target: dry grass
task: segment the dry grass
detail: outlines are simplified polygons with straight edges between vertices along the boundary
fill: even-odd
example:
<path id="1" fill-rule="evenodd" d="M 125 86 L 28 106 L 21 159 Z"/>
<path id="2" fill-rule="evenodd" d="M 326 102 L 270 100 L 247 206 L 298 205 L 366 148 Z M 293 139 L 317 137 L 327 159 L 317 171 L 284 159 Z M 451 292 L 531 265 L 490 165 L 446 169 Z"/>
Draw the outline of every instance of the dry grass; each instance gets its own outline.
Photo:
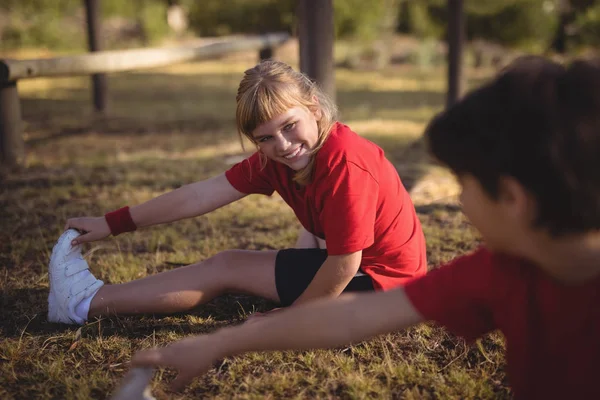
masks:
<path id="1" fill-rule="evenodd" d="M 0 320 L 0 399 L 61 398 L 75 399 L 107 398 L 127 368 L 127 363 L 134 351 L 243 321 L 249 312 L 274 307 L 270 303 L 247 296 L 225 296 L 188 314 L 165 317 L 142 316 L 91 321 L 80 329 L 46 322 L 47 266 L 49 255 L 67 216 L 98 215 L 123 205 L 137 203 L 191 181 L 206 178 L 227 168 L 242 152 L 234 128 L 234 93 L 242 71 L 250 64 L 239 60 L 184 65 L 155 71 L 110 76 L 111 105 L 108 117 L 98 117 L 91 113 L 87 78 L 24 81 L 19 85 L 26 124 L 27 167 L 3 177 L 0 192 L 0 289 L 3 293 Z M 423 325 L 404 332 L 389 334 L 352 346 L 330 350 L 252 354 L 224 360 L 180 395 L 166 392 L 173 371 L 160 371 L 153 382 L 156 398 L 322 398 L 485 399 L 510 397 L 504 375 L 503 340 L 495 333 L 472 347 L 435 326 Z M 456 206 L 457 187 L 447 171 L 429 164 L 418 138 L 427 120 L 442 106 L 444 100 L 442 71 L 389 70 L 381 72 L 338 71 L 338 101 L 344 118 L 355 130 L 381 145 L 398 168 L 406 185 L 411 189 L 427 236 L 429 260 L 433 266 L 476 247 L 477 237 Z M 252 196 L 206 216 L 121 236 L 87 246 L 89 262 L 94 273 L 108 283 L 123 282 L 204 259 L 226 248 L 275 249 L 293 245 L 299 225 L 286 205 L 277 197 Z"/>

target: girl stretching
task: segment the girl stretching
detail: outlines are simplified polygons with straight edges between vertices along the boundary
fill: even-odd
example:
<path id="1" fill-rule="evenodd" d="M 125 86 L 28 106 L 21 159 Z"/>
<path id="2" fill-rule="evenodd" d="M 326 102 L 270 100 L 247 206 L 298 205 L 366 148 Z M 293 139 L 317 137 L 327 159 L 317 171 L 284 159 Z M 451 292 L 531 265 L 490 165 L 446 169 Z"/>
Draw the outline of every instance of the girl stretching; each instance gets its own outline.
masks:
<path id="1" fill-rule="evenodd" d="M 149 313 L 171 313 L 189 310 L 225 293 L 234 292 L 259 296 L 287 306 L 300 304 L 319 298 L 333 298 L 345 291 L 366 291 L 391 289 L 427 272 L 425 240 L 412 202 L 395 169 L 378 146 L 354 133 L 349 127 L 336 121 L 336 107 L 307 77 L 281 62 L 265 61 L 246 71 L 238 89 L 236 118 L 238 130 L 256 145 L 258 151 L 222 174 L 206 180 L 186 185 L 134 207 L 125 207 L 100 217 L 69 218 L 64 232 L 53 251 L 50 267 L 49 321 L 82 324 L 89 318 L 101 315 Z M 140 228 L 202 215 L 254 193 L 269 195 L 278 193 L 292 209 L 303 227 L 295 248 L 271 251 L 227 250 L 201 262 L 123 284 L 105 285 L 90 273 L 87 262 L 81 257 L 81 244 Z"/>

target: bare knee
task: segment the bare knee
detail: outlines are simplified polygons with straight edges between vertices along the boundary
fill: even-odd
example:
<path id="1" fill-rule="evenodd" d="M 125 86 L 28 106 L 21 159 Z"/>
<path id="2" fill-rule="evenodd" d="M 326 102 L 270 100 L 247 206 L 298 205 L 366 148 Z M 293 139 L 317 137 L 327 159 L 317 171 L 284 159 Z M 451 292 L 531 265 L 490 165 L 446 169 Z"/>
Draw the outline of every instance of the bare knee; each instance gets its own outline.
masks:
<path id="1" fill-rule="evenodd" d="M 202 266 L 210 269 L 212 274 L 217 277 L 224 291 L 229 291 L 234 290 L 239 286 L 238 282 L 240 275 L 240 269 L 244 267 L 243 263 L 244 255 L 248 253 L 248 251 L 240 250 L 226 250 L 217 254 L 202 262 Z"/>
<path id="2" fill-rule="evenodd" d="M 277 299 L 275 287 L 275 267 L 276 251 L 227 250 L 217 254 L 204 262 L 214 275 L 218 277 L 219 285 L 224 292 L 248 293 L 271 299 Z"/>
<path id="3" fill-rule="evenodd" d="M 207 259 L 200 263 L 204 267 L 213 269 L 217 270 L 222 273 L 234 273 L 241 258 L 241 254 L 245 252 L 242 250 L 225 250 Z"/>

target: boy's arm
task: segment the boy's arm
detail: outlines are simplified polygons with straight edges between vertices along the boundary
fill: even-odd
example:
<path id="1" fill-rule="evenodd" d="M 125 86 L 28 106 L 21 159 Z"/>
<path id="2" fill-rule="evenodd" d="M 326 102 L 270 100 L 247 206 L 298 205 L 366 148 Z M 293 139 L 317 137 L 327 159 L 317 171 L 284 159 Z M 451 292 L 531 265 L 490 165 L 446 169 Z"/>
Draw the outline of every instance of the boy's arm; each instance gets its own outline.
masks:
<path id="1" fill-rule="evenodd" d="M 290 308 L 253 322 L 219 330 L 212 334 L 193 337 L 180 341 L 163 348 L 156 348 L 136 354 L 132 361 L 132 366 L 167 366 L 175 368 L 179 371 L 179 377 L 172 383 L 175 388 L 182 388 L 194 377 L 207 371 L 215 361 L 223 357 L 254 351 L 295 350 L 333 347 L 353 342 L 357 342 L 379 334 L 399 330 L 418 323 L 423 319 L 412 305 L 401 287 L 392 291 L 340 296 L 333 300 L 321 300 Z"/>

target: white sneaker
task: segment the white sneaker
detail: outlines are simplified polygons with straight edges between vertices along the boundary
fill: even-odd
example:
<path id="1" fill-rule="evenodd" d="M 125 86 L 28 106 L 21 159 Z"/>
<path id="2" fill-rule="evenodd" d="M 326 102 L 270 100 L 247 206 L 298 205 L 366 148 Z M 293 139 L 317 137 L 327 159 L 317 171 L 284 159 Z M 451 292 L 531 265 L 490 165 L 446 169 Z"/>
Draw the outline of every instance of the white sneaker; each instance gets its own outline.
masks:
<path id="1" fill-rule="evenodd" d="M 49 282 L 50 290 L 48 300 L 48 321 L 81 325 L 85 323 L 84 319 L 76 315 L 75 308 L 82 300 L 94 294 L 100 287 L 104 285 L 103 281 L 97 279 L 89 272 L 81 273 L 89 269 L 88 263 L 83 258 L 81 252 L 82 245 L 72 246 L 71 241 L 80 235 L 78 231 L 70 229 L 62 234 L 53 249 L 49 266 Z"/>

